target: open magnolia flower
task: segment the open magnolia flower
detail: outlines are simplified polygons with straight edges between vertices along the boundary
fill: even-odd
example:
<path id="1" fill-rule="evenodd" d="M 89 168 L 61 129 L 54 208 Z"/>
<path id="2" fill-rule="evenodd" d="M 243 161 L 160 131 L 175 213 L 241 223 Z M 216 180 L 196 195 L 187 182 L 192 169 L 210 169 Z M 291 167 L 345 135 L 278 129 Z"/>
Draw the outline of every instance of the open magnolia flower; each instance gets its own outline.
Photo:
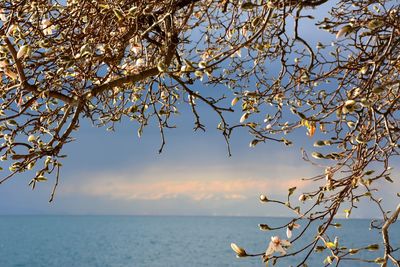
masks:
<path id="1" fill-rule="evenodd" d="M 281 239 L 277 236 L 272 236 L 268 247 L 265 253 L 264 257 L 267 258 L 276 252 L 280 252 L 282 254 L 280 255 L 285 255 L 286 253 L 285 247 L 286 248 L 291 246 L 291 243 L 287 240 L 283 240 Z"/>

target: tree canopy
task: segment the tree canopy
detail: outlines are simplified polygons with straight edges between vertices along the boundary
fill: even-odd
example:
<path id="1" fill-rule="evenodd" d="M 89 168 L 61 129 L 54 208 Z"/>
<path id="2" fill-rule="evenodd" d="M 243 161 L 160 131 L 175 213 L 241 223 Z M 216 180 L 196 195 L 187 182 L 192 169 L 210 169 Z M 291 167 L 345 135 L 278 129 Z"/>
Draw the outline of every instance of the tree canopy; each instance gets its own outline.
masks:
<path id="1" fill-rule="evenodd" d="M 307 128 L 308 135 L 323 138 L 314 143 L 315 151 L 311 153 L 303 152 L 303 159 L 324 169 L 321 174 L 308 179 L 315 182 L 315 191 L 300 193 L 298 201 L 309 203 L 306 209 L 301 208 L 293 198 L 296 188 L 289 188 L 287 200 L 275 200 L 263 195 L 259 199 L 265 203 L 278 203 L 292 210 L 295 216 L 285 225 L 275 228 L 261 223 L 261 230 L 288 228 L 288 241 L 275 236 L 266 252 L 251 255 L 236 244 L 231 245 L 238 256 L 263 256 L 265 262 L 276 261 L 283 257 L 295 257 L 299 252 L 286 253 L 285 248 L 302 236 L 314 221 L 320 221 L 315 237 L 302 251 L 308 251 L 302 259 L 296 258 L 298 266 L 306 266 L 309 255 L 318 250 L 329 251 L 325 264 L 357 259 L 357 251 L 377 249 L 375 244 L 360 248 L 346 249 L 326 233 L 334 225 L 333 220 L 343 209 L 348 218 L 361 200 L 369 200 L 371 206 L 381 211 L 382 220 L 372 222 L 371 227 L 382 232 L 383 253 L 381 258 L 360 260 L 385 265 L 390 262 L 399 267 L 399 261 L 394 255 L 395 248 L 390 242 L 390 225 L 396 221 L 400 211 L 400 205 L 392 212 L 385 210 L 381 199 L 376 196 L 375 184 L 391 182 L 391 159 L 399 154 L 400 120 L 400 6 L 398 1 L 380 0 L 340 0 L 332 2 L 325 0 L 245 0 L 241 1 L 217 0 L 169 0 L 147 1 L 127 0 L 109 1 L 3 0 L 0 4 L 0 69 L 1 73 L 0 106 L 1 159 L 10 163 L 9 172 L 3 171 L 2 183 L 25 171 L 33 172 L 32 187 L 54 175 L 53 200 L 59 177 L 64 145 L 74 140 L 73 136 L 83 119 L 113 131 L 115 124 L 125 117 L 137 123 L 139 137 L 147 124 L 157 123 L 161 136 L 161 153 L 166 141 L 164 130 L 175 126 L 170 122 L 183 105 L 188 105 L 193 113 L 195 130 L 205 130 L 198 106 L 206 105 L 221 119 L 217 127 L 227 143 L 229 153 L 229 137 L 239 128 L 245 128 L 253 138 L 249 146 L 272 141 L 292 145 L 291 134 L 299 128 Z M 225 86 L 228 92 L 201 90 L 201 86 Z M 326 10 L 324 19 L 316 19 L 313 14 L 320 9 Z M 295 239 L 290 232 L 299 226 L 300 221 L 305 222 Z M 311 35 L 315 31 L 321 31 L 321 35 Z"/>

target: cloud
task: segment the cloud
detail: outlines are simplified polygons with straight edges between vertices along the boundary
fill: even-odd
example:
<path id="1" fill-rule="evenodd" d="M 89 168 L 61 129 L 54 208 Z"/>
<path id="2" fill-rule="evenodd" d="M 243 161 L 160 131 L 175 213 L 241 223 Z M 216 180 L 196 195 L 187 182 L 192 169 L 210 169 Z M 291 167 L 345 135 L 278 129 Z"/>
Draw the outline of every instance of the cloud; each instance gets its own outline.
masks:
<path id="1" fill-rule="evenodd" d="M 307 176 L 311 173 L 309 168 L 276 164 L 270 166 L 264 165 L 238 164 L 219 164 L 203 166 L 194 164 L 179 165 L 175 164 L 152 165 L 146 166 L 139 170 L 134 167 L 126 167 L 121 170 L 116 170 L 105 173 L 85 173 L 74 178 L 75 182 L 66 183 L 59 194 L 66 195 L 81 195 L 89 197 L 98 197 L 129 201 L 140 200 L 156 200 L 186 198 L 196 201 L 216 200 L 237 201 L 245 200 L 259 194 L 286 194 L 288 188 L 294 186 L 301 188 L 308 184 L 301 181 L 299 175 Z"/>

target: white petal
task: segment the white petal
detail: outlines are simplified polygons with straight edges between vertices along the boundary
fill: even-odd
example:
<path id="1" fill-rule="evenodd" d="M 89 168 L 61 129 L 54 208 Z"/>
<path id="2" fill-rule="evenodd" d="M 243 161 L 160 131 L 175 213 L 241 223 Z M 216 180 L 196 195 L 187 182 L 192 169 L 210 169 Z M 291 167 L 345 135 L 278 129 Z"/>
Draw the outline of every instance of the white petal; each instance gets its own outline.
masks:
<path id="1" fill-rule="evenodd" d="M 288 246 L 287 247 L 291 246 L 291 243 L 287 240 L 280 240 L 280 244 L 284 246 Z"/>
<path id="2" fill-rule="evenodd" d="M 286 232 L 287 237 L 289 240 L 292 236 L 292 231 L 288 228 L 290 227 L 287 227 Z"/>
<path id="3" fill-rule="evenodd" d="M 277 245 L 275 249 L 275 251 L 282 253 L 281 254 L 281 255 L 285 255 L 286 253 L 286 252 L 282 246 L 281 245 Z"/>
<path id="4" fill-rule="evenodd" d="M 273 242 L 271 241 L 269 244 L 269 245 L 265 253 L 265 256 L 268 257 L 274 253 L 275 251 L 275 246 Z"/>
<path id="5" fill-rule="evenodd" d="M 231 243 L 231 247 L 233 251 L 237 254 L 238 257 L 242 257 L 246 256 L 246 251 L 242 248 L 238 246 L 234 243 Z"/>
<path id="6" fill-rule="evenodd" d="M 277 236 L 271 236 L 271 241 L 275 243 L 279 243 L 280 241 L 279 237 Z"/>
<path id="7" fill-rule="evenodd" d="M 243 123 L 249 116 L 249 112 L 248 114 L 247 112 L 243 114 L 240 119 L 240 123 Z"/>

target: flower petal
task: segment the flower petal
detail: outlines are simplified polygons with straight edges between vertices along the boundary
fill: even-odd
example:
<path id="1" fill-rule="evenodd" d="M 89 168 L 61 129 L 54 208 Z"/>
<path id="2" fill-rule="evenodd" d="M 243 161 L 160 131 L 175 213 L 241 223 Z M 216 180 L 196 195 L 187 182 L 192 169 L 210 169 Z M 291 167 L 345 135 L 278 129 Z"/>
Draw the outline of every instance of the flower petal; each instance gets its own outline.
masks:
<path id="1" fill-rule="evenodd" d="M 286 254 L 286 250 L 280 245 L 277 245 L 275 249 L 275 251 L 282 253 L 281 254 L 281 255 L 285 255 Z"/>
<path id="2" fill-rule="evenodd" d="M 245 119 L 246 121 L 247 119 L 248 118 L 250 114 L 247 112 L 246 112 L 241 116 L 240 121 L 240 123 L 244 123 Z"/>
<path id="3" fill-rule="evenodd" d="M 287 237 L 289 240 L 292 236 L 292 231 L 288 228 L 290 227 L 287 227 L 286 232 Z"/>
<path id="4" fill-rule="evenodd" d="M 289 247 L 291 246 L 291 243 L 287 240 L 280 240 L 280 244 L 284 246 Z"/>
<path id="5" fill-rule="evenodd" d="M 231 247 L 233 251 L 237 254 L 237 257 L 243 257 L 247 256 L 247 254 L 245 250 L 234 243 L 231 243 Z"/>
<path id="6" fill-rule="evenodd" d="M 280 241 L 279 237 L 277 236 L 271 236 L 271 241 L 277 243 Z"/>
<path id="7" fill-rule="evenodd" d="M 269 244 L 269 245 L 265 253 L 265 256 L 268 257 L 272 255 L 275 251 L 275 246 L 273 242 L 271 241 Z"/>

